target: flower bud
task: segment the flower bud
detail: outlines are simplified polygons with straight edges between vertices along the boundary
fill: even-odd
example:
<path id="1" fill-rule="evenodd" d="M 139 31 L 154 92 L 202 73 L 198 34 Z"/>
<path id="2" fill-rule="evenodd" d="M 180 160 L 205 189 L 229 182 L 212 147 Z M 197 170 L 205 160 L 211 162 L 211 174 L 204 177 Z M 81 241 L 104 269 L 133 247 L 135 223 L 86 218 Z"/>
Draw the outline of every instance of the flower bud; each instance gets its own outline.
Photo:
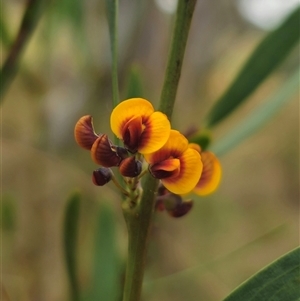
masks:
<path id="1" fill-rule="evenodd" d="M 190 200 L 185 200 L 180 203 L 175 207 L 171 210 L 167 210 L 170 216 L 174 217 L 176 218 L 181 217 L 185 215 L 192 209 L 193 205 L 193 200 L 189 199 Z"/>
<path id="2" fill-rule="evenodd" d="M 74 133 L 75 139 L 78 145 L 85 149 L 89 150 L 93 147 L 92 146 L 95 141 L 99 136 L 94 132 L 94 130 L 92 122 L 92 116 L 88 115 L 81 117 L 78 121 L 75 126 Z"/>
<path id="3" fill-rule="evenodd" d="M 183 200 L 181 196 L 170 192 L 161 197 L 162 201 L 163 199 L 164 206 L 167 211 L 171 211 L 175 209 L 182 204 Z"/>
<path id="4" fill-rule="evenodd" d="M 102 166 L 107 167 L 118 166 L 121 160 L 121 159 L 116 152 L 114 147 L 106 134 L 104 134 L 99 137 L 96 140 L 92 146 L 91 151 L 92 159 L 98 164 Z"/>
<path id="5" fill-rule="evenodd" d="M 109 182 L 111 180 L 112 176 L 112 172 L 109 168 L 101 167 L 100 168 L 94 171 L 92 176 L 92 180 L 95 185 L 98 186 L 102 186 Z"/>
<path id="6" fill-rule="evenodd" d="M 134 156 L 131 156 L 121 161 L 119 168 L 121 174 L 126 177 L 135 177 L 139 175 L 141 173 L 142 169 L 142 163 L 138 160 L 136 160 Z"/>

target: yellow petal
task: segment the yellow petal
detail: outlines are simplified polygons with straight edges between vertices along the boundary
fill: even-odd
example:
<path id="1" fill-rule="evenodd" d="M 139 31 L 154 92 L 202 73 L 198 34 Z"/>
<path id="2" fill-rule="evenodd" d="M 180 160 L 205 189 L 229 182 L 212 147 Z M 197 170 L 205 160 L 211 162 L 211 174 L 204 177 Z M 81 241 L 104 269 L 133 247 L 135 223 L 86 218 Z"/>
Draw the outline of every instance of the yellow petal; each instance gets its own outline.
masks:
<path id="1" fill-rule="evenodd" d="M 138 151 L 143 154 L 151 153 L 156 151 L 162 147 L 167 141 L 170 135 L 171 126 L 169 121 L 166 115 L 162 113 L 157 111 L 150 115 L 148 119 L 143 122 L 144 128 L 139 141 Z"/>
<path id="2" fill-rule="evenodd" d="M 189 143 L 188 147 L 189 145 L 189 148 L 192 148 L 196 150 L 200 153 L 201 153 L 201 148 L 199 144 L 193 143 Z"/>
<path id="3" fill-rule="evenodd" d="M 122 139 L 123 129 L 124 124 L 133 117 L 140 116 L 144 119 L 146 119 L 154 112 L 154 108 L 150 102 L 144 99 L 140 98 L 130 98 L 132 99 L 125 100 L 118 104 L 113 110 L 110 118 L 110 122 L 111 128 L 113 132 L 118 138 Z"/>
<path id="4" fill-rule="evenodd" d="M 220 163 L 216 156 L 212 153 L 206 151 L 201 153 L 201 157 L 203 164 L 203 171 L 200 179 L 194 190 L 195 193 L 203 196 L 211 193 L 216 190 L 219 185 L 221 178 L 221 176 L 222 172 Z"/>
<path id="5" fill-rule="evenodd" d="M 203 166 L 199 152 L 192 148 L 188 148 L 182 155 L 179 159 L 180 159 L 180 171 L 178 175 L 167 178 L 161 180 L 164 186 L 170 191 L 176 194 L 184 194 L 188 193 L 194 189 L 200 178 Z"/>
<path id="6" fill-rule="evenodd" d="M 166 143 L 158 150 L 153 153 L 148 154 L 144 154 L 144 157 L 149 164 L 153 164 L 164 161 L 171 157 L 173 158 L 177 158 L 181 156 L 188 147 L 188 141 L 180 132 L 175 130 L 171 130 L 170 133 L 169 137 Z"/>

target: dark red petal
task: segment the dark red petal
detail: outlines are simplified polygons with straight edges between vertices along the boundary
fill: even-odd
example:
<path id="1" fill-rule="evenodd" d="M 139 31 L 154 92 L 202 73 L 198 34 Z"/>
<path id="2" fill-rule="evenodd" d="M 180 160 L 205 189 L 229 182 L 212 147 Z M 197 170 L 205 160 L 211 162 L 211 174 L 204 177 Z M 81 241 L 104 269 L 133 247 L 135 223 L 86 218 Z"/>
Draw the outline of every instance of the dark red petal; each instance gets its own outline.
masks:
<path id="1" fill-rule="evenodd" d="M 134 156 L 130 157 L 129 157 L 121 161 L 119 168 L 121 174 L 126 177 L 135 177 L 139 175 L 141 173 L 142 169 L 142 164 L 140 161 L 136 160 Z"/>
<path id="2" fill-rule="evenodd" d="M 128 149 L 130 151 L 134 154 L 137 151 L 139 144 L 140 137 L 143 131 L 142 118 L 141 116 L 137 116 L 132 118 L 124 125 L 123 130 L 122 136 L 123 138 L 124 144 Z"/>
<path id="3" fill-rule="evenodd" d="M 98 164 L 103 166 L 106 167 L 118 166 L 121 160 L 121 159 L 118 155 L 115 150 L 115 148 L 109 140 L 107 135 L 105 134 L 104 134 L 98 138 L 94 143 L 91 150 L 92 159 Z"/>
<path id="4" fill-rule="evenodd" d="M 78 121 L 75 126 L 74 133 L 75 139 L 78 145 L 88 150 L 89 150 L 93 147 L 92 146 L 95 141 L 99 136 L 95 134 L 92 122 L 92 116 L 88 115 L 81 117 Z"/>

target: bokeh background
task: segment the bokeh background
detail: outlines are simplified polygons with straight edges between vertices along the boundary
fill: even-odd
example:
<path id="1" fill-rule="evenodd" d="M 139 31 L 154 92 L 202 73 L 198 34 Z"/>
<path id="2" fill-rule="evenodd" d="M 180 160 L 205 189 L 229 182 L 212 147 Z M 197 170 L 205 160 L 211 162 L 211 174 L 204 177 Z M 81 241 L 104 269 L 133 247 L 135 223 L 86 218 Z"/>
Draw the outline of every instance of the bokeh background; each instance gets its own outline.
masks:
<path id="1" fill-rule="evenodd" d="M 104 221 L 102 235 L 108 234 L 114 238 L 117 264 L 113 267 L 120 275 L 115 291 L 115 300 L 119 300 L 126 256 L 126 228 L 122 215 L 119 195 L 112 183 L 100 188 L 91 183 L 91 173 L 96 168 L 88 153 L 77 146 L 74 140 L 73 131 L 76 121 L 85 114 L 93 114 L 96 131 L 110 134 L 109 119 L 112 108 L 111 63 L 108 30 L 104 0 L 74 1 L 51 1 L 23 54 L 19 70 L 2 103 L 1 220 L 2 233 L 1 246 L 2 265 L 1 270 L 2 300 L 42 301 L 60 301 L 69 299 L 69 287 L 63 249 L 63 222 L 66 205 L 71 194 L 77 191 L 82 195 L 77 256 L 79 285 L 83 296 L 94 281 L 95 239 L 98 234 L 97 221 L 102 212 L 108 212 L 108 232 Z M 173 219 L 165 212 L 156 213 L 151 236 L 143 296 L 144 301 L 221 300 L 243 281 L 263 267 L 299 244 L 299 93 L 262 129 L 222 157 L 223 177 L 218 192 L 208 197 L 202 198 L 192 195 L 194 206 L 189 214 L 179 219 Z M 239 69 L 262 38 L 282 21 L 298 1 L 210 0 L 198 0 L 191 28 L 172 122 L 173 127 L 183 132 L 193 126 L 198 128 L 216 100 L 231 82 Z M 120 98 L 124 99 L 127 95 L 129 75 L 132 70 L 139 75 L 142 86 L 141 95 L 157 106 L 161 91 L 174 18 L 174 1 L 136 1 L 122 0 L 119 6 L 119 41 L 118 45 Z M 276 70 L 234 114 L 214 128 L 213 137 L 216 142 L 233 129 L 258 105 L 262 103 L 280 87 L 288 76 L 299 65 L 299 47 L 297 46 Z M 1 0 L 2 33 L 1 48 L 1 62 L 5 60 L 22 18 L 26 1 L 16 0 Z M 107 279 L 102 277 L 95 281 L 105 287 Z M 91 300 L 111 300 L 106 295 Z M 104 253 L 103 258 L 111 256 Z"/>

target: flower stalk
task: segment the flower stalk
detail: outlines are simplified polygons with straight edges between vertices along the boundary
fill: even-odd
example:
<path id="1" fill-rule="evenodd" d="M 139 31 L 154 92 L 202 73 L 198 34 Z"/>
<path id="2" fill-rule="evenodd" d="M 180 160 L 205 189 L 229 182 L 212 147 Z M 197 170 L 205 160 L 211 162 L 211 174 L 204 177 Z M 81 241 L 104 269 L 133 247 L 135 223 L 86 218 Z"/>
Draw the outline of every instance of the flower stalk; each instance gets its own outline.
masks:
<path id="1" fill-rule="evenodd" d="M 177 90 L 181 73 L 181 69 L 184 57 L 185 50 L 189 31 L 192 18 L 194 10 L 197 0 L 179 0 L 178 3 L 176 19 L 171 48 L 168 59 L 168 62 L 162 91 L 160 101 L 160 105 L 159 110 L 167 115 L 170 121 L 172 116 Z"/>
<path id="2" fill-rule="evenodd" d="M 124 290 L 123 301 L 139 301 L 141 296 L 142 287 L 147 251 L 147 244 L 150 230 L 151 222 L 159 180 L 155 179 L 150 174 L 146 174 L 143 189 L 143 194 L 140 203 L 132 209 L 128 202 L 123 202 L 123 211 L 128 230 L 128 255 Z M 164 113 L 171 119 L 176 96 L 177 89 L 180 77 L 182 64 L 188 35 L 192 17 L 195 6 L 197 0 L 179 0 L 171 48 L 168 59 L 168 63 L 166 71 L 164 83 L 161 95 L 160 106 L 160 110 Z"/>
<path id="3" fill-rule="evenodd" d="M 149 174 L 145 178 L 144 186 L 145 188 L 140 205 L 133 208 L 126 202 L 123 203 L 123 209 L 128 231 L 128 254 L 124 290 L 123 301 L 136 301 L 140 300 L 146 257 L 146 251 L 149 234 L 152 215 L 153 212 L 154 202 L 158 186 L 158 180 L 154 178 Z"/>

